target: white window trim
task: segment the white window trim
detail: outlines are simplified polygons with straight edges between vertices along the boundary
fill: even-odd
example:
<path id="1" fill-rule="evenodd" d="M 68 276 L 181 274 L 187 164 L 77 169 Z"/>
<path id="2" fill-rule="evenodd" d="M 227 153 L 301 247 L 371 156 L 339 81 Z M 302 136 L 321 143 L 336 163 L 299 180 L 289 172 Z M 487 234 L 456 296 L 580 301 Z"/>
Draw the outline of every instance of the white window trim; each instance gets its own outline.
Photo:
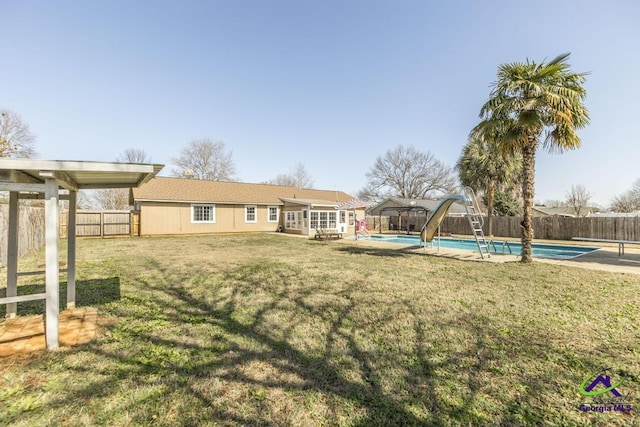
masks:
<path id="1" fill-rule="evenodd" d="M 215 223 L 216 221 L 216 209 L 215 204 L 205 204 L 199 203 L 201 204 L 191 204 L 191 213 L 190 220 L 191 218 L 191 223 Z M 194 220 L 194 208 L 196 207 L 212 207 L 212 219 L 210 220 Z"/>
<path id="2" fill-rule="evenodd" d="M 245 212 L 245 223 L 257 223 L 258 212 L 257 205 L 245 205 L 244 214 Z M 254 208 L 254 220 L 249 220 L 247 219 L 248 213 L 248 208 Z"/>
<path id="3" fill-rule="evenodd" d="M 278 206 L 268 206 L 267 211 L 267 221 L 270 223 L 275 223 L 279 222 L 280 212 L 280 210 Z M 272 209 L 276 209 L 276 218 L 275 220 L 271 220 L 271 216 L 270 214 Z"/>

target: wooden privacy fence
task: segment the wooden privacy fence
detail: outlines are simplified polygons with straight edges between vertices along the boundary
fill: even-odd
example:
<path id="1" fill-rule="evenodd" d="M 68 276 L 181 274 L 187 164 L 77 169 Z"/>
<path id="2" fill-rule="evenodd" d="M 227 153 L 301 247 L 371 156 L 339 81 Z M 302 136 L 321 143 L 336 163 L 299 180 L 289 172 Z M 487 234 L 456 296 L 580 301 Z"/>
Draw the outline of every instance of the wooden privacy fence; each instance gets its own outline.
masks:
<path id="1" fill-rule="evenodd" d="M 574 237 L 585 237 L 603 239 L 626 240 L 640 241 L 640 217 L 590 217 L 576 218 L 552 216 L 548 217 L 533 217 L 534 237 L 538 239 L 561 240 L 570 240 Z M 509 237 L 518 238 L 522 237 L 521 226 L 522 217 L 493 217 L 493 235 L 497 237 Z M 445 233 L 460 234 L 471 234 L 469 223 L 466 217 L 446 217 L 441 224 L 441 231 Z M 484 233 L 488 234 L 488 223 L 485 216 Z"/>
<path id="2" fill-rule="evenodd" d="M 44 209 L 40 207 L 34 207 L 19 205 L 19 211 L 18 244 L 18 257 L 30 251 L 44 246 L 45 240 L 45 229 L 44 225 L 45 221 Z M 7 258 L 8 218 L 9 206 L 3 203 L 0 207 L 0 265 L 5 266 L 7 262 Z"/>
<path id="3" fill-rule="evenodd" d="M 139 213 L 127 211 L 78 211 L 76 218 L 76 235 L 79 237 L 101 237 L 124 236 L 135 236 L 139 235 Z M 63 212 L 60 217 L 60 233 L 61 237 L 67 237 L 68 217 L 67 212 Z"/>
<path id="4" fill-rule="evenodd" d="M 549 216 L 549 217 L 533 217 L 534 237 L 538 239 L 561 240 L 570 240 L 574 237 L 584 237 L 604 239 L 640 241 L 640 216 L 630 217 L 590 217 L 576 218 Z M 521 217 L 507 217 L 493 217 L 493 236 L 500 237 L 521 238 Z M 441 232 L 455 234 L 472 234 L 467 217 L 455 217 L 449 216 L 444 218 L 441 227 Z M 390 218 L 382 216 L 382 231 L 386 232 L 397 227 L 397 217 Z M 367 216 L 367 224 L 377 232 L 380 230 L 380 218 L 376 216 Z M 414 230 L 419 230 L 424 223 L 425 217 L 409 217 L 409 225 L 416 223 Z M 400 233 L 406 228 L 406 216 L 402 221 Z M 488 223 L 485 216 L 484 232 L 488 235 Z"/>

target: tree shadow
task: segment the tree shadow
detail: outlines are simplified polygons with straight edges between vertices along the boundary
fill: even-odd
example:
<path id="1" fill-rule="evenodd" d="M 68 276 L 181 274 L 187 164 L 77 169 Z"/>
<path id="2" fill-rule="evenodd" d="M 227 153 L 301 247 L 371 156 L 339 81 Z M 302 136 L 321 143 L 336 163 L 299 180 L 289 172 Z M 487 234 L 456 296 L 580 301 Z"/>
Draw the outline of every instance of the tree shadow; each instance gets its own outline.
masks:
<path id="1" fill-rule="evenodd" d="M 379 309 L 366 325 L 358 314 L 368 302 L 356 297 L 361 283 L 349 282 L 323 299 L 313 298 L 328 291 L 319 284 L 300 285 L 304 278 L 287 268 L 269 270 L 257 264 L 238 266 L 223 273 L 222 282 L 230 288 L 226 294 L 216 289 L 204 294 L 185 285 L 185 279 L 158 264 L 154 266 L 163 278 L 161 283 L 142 278 L 137 279 L 137 286 L 150 292 L 143 309 L 129 314 L 125 325 L 107 325 L 112 346 L 97 342 L 69 350 L 69 360 L 88 352 L 103 360 L 116 362 L 117 369 L 110 365 L 100 368 L 98 380 L 84 384 L 55 399 L 48 400 L 43 410 L 71 405 L 84 396 L 107 400 L 123 392 L 122 379 L 164 388 L 163 403 L 172 398 L 168 394 L 187 395 L 197 403 L 197 410 L 223 424 L 262 425 L 283 424 L 282 420 L 269 420 L 267 404 L 260 397 L 260 390 L 282 390 L 286 393 L 311 391 L 328 399 L 339 399 L 359 411 L 348 423 L 355 426 L 396 425 L 514 425 L 546 423 L 536 393 L 500 397 L 502 407 L 495 419 L 487 418 L 477 407 L 491 390 L 496 367 L 508 356 L 527 361 L 542 357 L 548 360 L 565 360 L 566 355 L 545 336 L 507 334 L 498 322 L 483 314 L 470 311 L 452 317 L 437 311 L 426 313 L 418 302 L 408 299 L 391 301 Z M 251 401 L 257 406 L 243 413 L 224 405 L 201 386 L 215 381 L 243 385 L 256 392 Z M 520 374 L 516 386 L 540 392 L 557 388 L 558 367 L 552 364 L 532 374 Z M 400 315 L 406 317 L 406 323 L 413 332 L 413 347 L 397 354 L 392 335 L 372 334 L 397 320 Z M 322 341 L 315 351 L 303 348 L 293 337 L 300 322 L 323 326 Z M 220 331 L 199 342 L 169 335 L 158 329 L 177 328 L 187 339 L 196 327 L 211 327 Z M 456 331 L 466 339 L 465 344 L 454 348 L 441 343 L 447 331 Z M 253 362 L 279 374 L 259 377 L 244 370 Z M 384 383 L 391 368 L 403 379 L 400 390 Z M 141 409 L 131 421 L 134 425 L 151 423 L 150 414 Z M 69 362 L 67 367 L 79 377 L 94 368 Z M 318 423 L 342 424 L 341 414 L 327 413 Z M 288 313 L 288 322 L 276 328 L 269 319 Z M 181 424 L 196 424 L 199 420 L 186 412 L 177 421 Z M 142 408 L 162 406 L 157 401 L 143 400 L 136 403 Z M 250 297 L 261 303 L 254 311 L 247 311 Z M 445 387 L 449 383 L 464 384 L 463 390 Z M 578 357 L 580 364 L 596 365 L 586 357 Z M 419 415 L 411 408 L 422 404 L 426 409 Z M 435 336 L 433 331 L 442 331 L 443 336 Z"/>
<path id="2" fill-rule="evenodd" d="M 353 255 L 363 255 L 385 257 L 395 258 L 408 256 L 409 255 L 416 255 L 412 250 L 419 248 L 418 246 L 404 247 L 395 249 L 385 248 L 381 248 L 366 246 L 358 246 L 346 245 L 344 246 L 336 247 L 335 250 Z"/>
<path id="3" fill-rule="evenodd" d="M 76 307 L 94 307 L 120 300 L 121 296 L 121 288 L 120 277 L 114 276 L 113 277 L 94 279 L 76 281 Z M 45 312 L 45 300 L 36 300 L 34 301 L 27 301 L 18 303 L 17 307 L 18 315 L 39 315 Z M 28 285 L 18 285 L 18 295 L 27 295 L 41 293 L 45 293 L 45 284 L 32 284 Z M 60 310 L 64 310 L 66 306 L 67 281 L 61 281 L 59 285 L 60 303 Z M 6 297 L 6 288 L 0 288 L 0 298 Z"/>

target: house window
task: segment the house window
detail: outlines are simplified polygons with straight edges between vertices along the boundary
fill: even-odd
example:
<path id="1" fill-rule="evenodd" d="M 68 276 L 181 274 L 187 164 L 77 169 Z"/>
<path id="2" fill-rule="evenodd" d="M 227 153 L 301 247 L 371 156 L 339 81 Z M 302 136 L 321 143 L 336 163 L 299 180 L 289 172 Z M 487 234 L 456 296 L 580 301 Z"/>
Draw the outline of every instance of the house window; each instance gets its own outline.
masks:
<path id="1" fill-rule="evenodd" d="M 278 222 L 279 218 L 279 208 L 276 206 L 269 206 L 268 209 L 268 222 Z"/>
<path id="2" fill-rule="evenodd" d="M 215 204 L 195 204 L 191 206 L 191 223 L 215 223 Z"/>
<path id="3" fill-rule="evenodd" d="M 335 229 L 337 225 L 336 223 L 337 215 L 336 211 L 313 211 L 310 213 L 311 217 L 311 228 L 328 228 Z"/>
<path id="4" fill-rule="evenodd" d="M 354 216 L 354 212 L 349 212 L 349 225 L 352 226 L 354 225 L 355 221 Z"/>
<path id="5" fill-rule="evenodd" d="M 254 205 L 249 205 L 245 206 L 245 222 L 248 223 L 256 223 L 257 221 L 257 207 Z"/>
<path id="6" fill-rule="evenodd" d="M 346 211 L 339 211 L 340 223 L 342 224 L 346 223 Z"/>

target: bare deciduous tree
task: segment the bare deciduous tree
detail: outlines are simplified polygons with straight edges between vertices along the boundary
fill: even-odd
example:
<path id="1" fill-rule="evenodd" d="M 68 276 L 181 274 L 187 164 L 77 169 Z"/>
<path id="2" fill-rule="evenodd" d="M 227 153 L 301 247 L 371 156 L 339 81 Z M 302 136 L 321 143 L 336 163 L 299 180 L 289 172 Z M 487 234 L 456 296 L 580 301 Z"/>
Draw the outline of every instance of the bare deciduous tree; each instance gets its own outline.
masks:
<path id="1" fill-rule="evenodd" d="M 637 179 L 633 184 L 631 189 L 624 193 L 618 196 L 615 196 L 611 204 L 610 209 L 615 212 L 632 212 L 640 210 L 640 179 Z"/>
<path id="2" fill-rule="evenodd" d="M 298 163 L 290 174 L 279 174 L 273 179 L 267 182 L 269 184 L 287 186 L 295 187 L 300 188 L 313 188 L 313 179 L 310 174 L 302 163 Z"/>
<path id="3" fill-rule="evenodd" d="M 94 209 L 94 201 L 92 195 L 93 192 L 90 190 L 79 190 L 77 197 L 77 208 L 80 210 L 90 210 Z"/>
<path id="4" fill-rule="evenodd" d="M 131 189 L 125 188 L 116 188 L 112 189 L 94 190 L 89 196 L 85 198 L 84 203 L 95 209 L 102 210 L 126 210 L 131 208 L 129 194 Z M 117 157 L 116 161 L 124 163 L 151 163 L 152 159 L 144 150 L 129 148 Z"/>
<path id="5" fill-rule="evenodd" d="M 23 121 L 20 115 L 10 110 L 4 109 L 0 109 L 0 157 L 7 157 L 30 158 L 35 154 L 34 148 L 35 140 L 35 136 L 31 132 L 28 124 Z"/>
<path id="6" fill-rule="evenodd" d="M 570 190 L 567 192 L 565 201 L 568 207 L 572 208 L 575 212 L 577 216 L 585 215 L 586 209 L 592 196 L 592 194 L 582 185 L 572 185 Z"/>
<path id="7" fill-rule="evenodd" d="M 232 157 L 232 152 L 227 152 L 224 143 L 220 141 L 213 141 L 209 139 L 195 139 L 190 142 L 183 149 L 179 157 L 174 159 L 173 162 L 177 167 L 172 172 L 174 176 L 194 178 L 196 179 L 218 181 L 230 181 L 234 179 L 236 175 L 236 169 Z"/>
<path id="8" fill-rule="evenodd" d="M 456 179 L 452 169 L 444 164 L 429 152 L 422 152 L 411 146 L 407 147 L 400 145 L 389 151 L 383 156 L 379 156 L 374 164 L 367 173 L 368 185 L 359 193 L 375 200 L 390 196 L 409 198 L 419 198 L 432 197 L 440 193 L 447 193 L 453 191 L 456 186 Z"/>
<path id="9" fill-rule="evenodd" d="M 91 205 L 100 210 L 126 210 L 130 209 L 129 198 L 129 189 L 117 188 L 107 189 L 97 190 L 93 193 Z"/>
<path id="10" fill-rule="evenodd" d="M 543 204 L 540 206 L 544 206 L 550 208 L 562 208 L 567 207 L 569 206 L 566 200 L 564 201 L 560 200 L 548 199 L 550 200 L 545 200 Z"/>
<path id="11" fill-rule="evenodd" d="M 140 164 L 147 163 L 151 163 L 151 156 L 147 154 L 144 150 L 139 149 L 129 148 L 124 151 L 116 160 L 117 162 L 128 163 Z"/>

